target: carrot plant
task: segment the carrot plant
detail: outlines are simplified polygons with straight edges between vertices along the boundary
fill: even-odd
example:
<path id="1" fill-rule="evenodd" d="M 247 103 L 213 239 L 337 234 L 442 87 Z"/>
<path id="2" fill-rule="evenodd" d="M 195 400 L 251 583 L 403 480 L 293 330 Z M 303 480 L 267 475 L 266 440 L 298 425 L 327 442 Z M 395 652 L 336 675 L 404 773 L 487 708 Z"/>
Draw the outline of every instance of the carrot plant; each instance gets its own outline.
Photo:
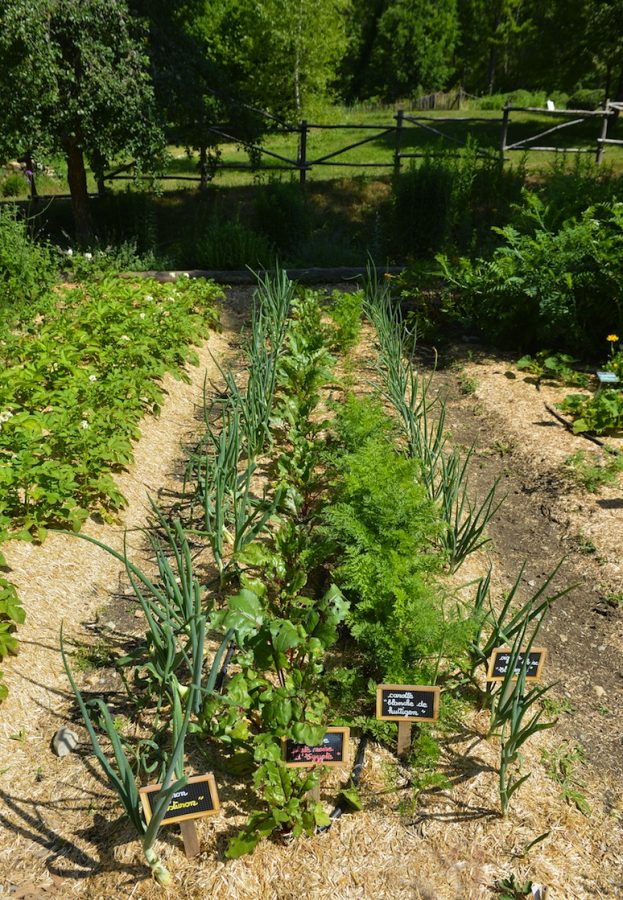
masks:
<path id="1" fill-rule="evenodd" d="M 429 499 L 424 485 L 419 480 L 419 461 L 405 457 L 392 436 L 392 424 L 375 400 L 348 398 L 335 423 L 338 442 L 350 449 L 335 456 L 336 476 L 332 485 L 333 502 L 323 513 L 325 539 L 335 554 L 336 580 L 352 603 L 347 621 L 353 638 L 363 654 L 365 673 L 379 681 L 433 683 L 447 668 L 447 662 L 465 654 L 475 626 L 457 602 L 446 601 L 437 582 L 443 561 L 436 548 L 436 540 L 443 526 L 437 507 Z"/>

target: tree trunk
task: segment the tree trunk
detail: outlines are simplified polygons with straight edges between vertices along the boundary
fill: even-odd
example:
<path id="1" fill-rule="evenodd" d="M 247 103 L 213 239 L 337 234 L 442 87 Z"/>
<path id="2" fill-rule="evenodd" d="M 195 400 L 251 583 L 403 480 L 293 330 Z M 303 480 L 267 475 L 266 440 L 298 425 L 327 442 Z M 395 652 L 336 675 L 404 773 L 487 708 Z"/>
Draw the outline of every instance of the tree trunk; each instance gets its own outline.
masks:
<path id="1" fill-rule="evenodd" d="M 91 243 L 93 228 L 87 186 L 87 175 L 85 167 L 83 151 L 75 141 L 69 140 L 65 142 L 65 150 L 68 173 L 68 180 L 75 226 L 75 233 L 77 242 L 82 248 L 87 246 Z"/>
<path id="2" fill-rule="evenodd" d="M 350 100 L 359 98 L 369 74 L 369 67 L 377 37 L 380 18 L 387 7 L 387 0 L 375 0 L 370 17 L 364 29 L 362 40 L 350 88 Z"/>

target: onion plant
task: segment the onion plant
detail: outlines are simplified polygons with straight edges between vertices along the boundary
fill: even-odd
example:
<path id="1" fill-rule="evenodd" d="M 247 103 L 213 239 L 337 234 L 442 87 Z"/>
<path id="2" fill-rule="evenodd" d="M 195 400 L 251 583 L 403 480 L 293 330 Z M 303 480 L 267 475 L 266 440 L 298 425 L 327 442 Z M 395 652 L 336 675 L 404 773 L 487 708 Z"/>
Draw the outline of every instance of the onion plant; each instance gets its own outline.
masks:
<path id="1" fill-rule="evenodd" d="M 496 502 L 497 481 L 480 504 L 471 500 L 469 494 L 469 466 L 473 453 L 473 447 L 464 458 L 456 450 L 446 451 L 445 418 L 445 404 L 438 396 L 430 397 L 431 377 L 423 380 L 414 368 L 413 353 L 406 354 L 407 337 L 415 347 L 414 335 L 408 334 L 398 306 L 393 304 L 388 283 L 380 284 L 375 269 L 369 269 L 366 287 L 365 311 L 377 331 L 379 346 L 379 371 L 383 385 L 382 393 L 395 409 L 405 440 L 407 453 L 420 461 L 422 482 L 426 487 L 430 499 L 439 504 L 446 527 L 440 537 L 452 568 L 456 570 L 466 557 L 487 542 L 486 528 L 502 501 Z"/>

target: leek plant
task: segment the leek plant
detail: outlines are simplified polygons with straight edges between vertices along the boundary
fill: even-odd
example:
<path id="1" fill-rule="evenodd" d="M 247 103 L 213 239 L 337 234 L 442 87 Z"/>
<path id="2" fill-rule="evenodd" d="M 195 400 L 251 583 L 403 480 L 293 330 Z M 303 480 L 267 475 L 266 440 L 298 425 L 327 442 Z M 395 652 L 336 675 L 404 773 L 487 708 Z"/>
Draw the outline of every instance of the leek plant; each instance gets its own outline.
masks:
<path id="1" fill-rule="evenodd" d="M 294 294 L 295 286 L 284 271 L 278 268 L 275 276 L 258 276 L 258 286 L 254 295 L 251 320 L 251 335 L 245 350 L 249 359 L 249 374 L 245 392 L 240 391 L 232 371 L 220 369 L 225 381 L 228 403 L 238 409 L 245 433 L 249 455 L 253 456 L 262 451 L 271 441 L 270 424 L 277 379 L 277 362 L 283 350 L 287 327 L 287 321 Z"/>
<path id="2" fill-rule="evenodd" d="M 171 694 L 173 712 L 172 749 L 169 755 L 160 793 L 149 825 L 144 821 L 141 810 L 140 796 L 136 785 L 135 776 L 108 708 L 101 698 L 95 701 L 106 734 L 111 745 L 114 762 L 108 758 L 97 735 L 89 708 L 83 699 L 71 672 L 64 646 L 63 632 L 61 628 L 60 645 L 63 664 L 82 716 L 96 757 L 111 786 L 116 793 L 130 821 L 140 838 L 147 863 L 159 884 L 166 886 L 171 882 L 170 874 L 154 850 L 154 844 L 161 824 L 174 793 L 184 786 L 187 779 L 183 774 L 185 742 L 189 727 L 191 715 L 201 691 L 202 661 L 198 655 L 192 673 L 192 678 L 184 704 L 177 679 L 172 675 L 167 683 Z"/>
<path id="3" fill-rule="evenodd" d="M 500 611 L 496 611 L 490 596 L 491 569 L 479 582 L 474 603 L 474 610 L 479 626 L 470 647 L 471 664 L 470 677 L 474 678 L 478 666 L 487 666 L 490 656 L 497 647 L 511 645 L 522 632 L 532 623 L 539 624 L 552 603 L 569 592 L 573 586 L 569 586 L 549 596 L 546 593 L 562 564 L 562 560 L 547 577 L 543 583 L 530 598 L 515 608 L 517 594 L 523 578 L 525 567 L 524 562 L 512 587 L 506 595 Z"/>
<path id="4" fill-rule="evenodd" d="M 87 535 L 77 535 L 82 539 L 98 546 L 123 563 L 135 596 L 144 614 L 148 628 L 145 644 L 130 654 L 117 661 L 121 668 L 131 666 L 137 675 L 140 671 L 157 693 L 159 709 L 165 700 L 166 687 L 172 677 L 178 677 L 183 668 L 191 672 L 197 662 L 201 668 L 203 661 L 203 635 L 206 611 L 202 599 L 203 589 L 193 572 L 193 562 L 187 538 L 179 519 L 169 525 L 152 502 L 153 508 L 165 537 L 164 543 L 153 535 L 149 536 L 159 575 L 154 581 L 129 560 L 125 546 L 123 553 Z"/>
<path id="5" fill-rule="evenodd" d="M 260 500 L 251 491 L 252 480 L 257 468 L 257 457 L 271 441 L 270 425 L 277 381 L 278 359 L 283 350 L 287 326 L 287 319 L 294 293 L 294 285 L 283 271 L 278 269 L 275 277 L 259 277 L 252 310 L 251 335 L 247 348 L 250 366 L 246 390 L 240 388 L 232 371 L 218 367 L 226 384 L 223 397 L 208 407 L 204 393 L 204 412 L 206 436 L 192 456 L 187 468 L 186 479 L 195 481 L 197 497 L 203 511 L 203 534 L 208 538 L 214 556 L 221 588 L 225 583 L 232 560 L 238 552 L 257 537 L 277 508 L 281 494 L 277 491 L 271 501 L 265 489 Z"/>
<path id="6" fill-rule="evenodd" d="M 529 774 L 514 776 L 515 767 L 521 760 L 520 748 L 535 733 L 553 727 L 554 722 L 541 722 L 542 708 L 535 709 L 535 705 L 549 689 L 549 686 L 535 686 L 526 691 L 526 678 L 529 661 L 529 653 L 539 629 L 545 610 L 543 610 L 527 643 L 524 643 L 530 619 L 526 616 L 513 644 L 506 675 L 497 694 L 491 717 L 490 734 L 497 728 L 501 728 L 500 735 L 501 746 L 500 753 L 499 790 L 502 816 L 507 814 L 511 797 L 528 778 Z M 523 660 L 516 675 L 519 653 L 523 653 Z"/>
<path id="7" fill-rule="evenodd" d="M 469 466 L 474 450 L 470 449 L 463 459 L 457 450 L 446 451 L 445 418 L 445 402 L 438 397 L 430 397 L 431 377 L 422 380 L 413 365 L 413 354 L 406 354 L 407 337 L 412 338 L 407 332 L 398 306 L 392 303 L 389 284 L 379 282 L 376 271 L 369 269 L 365 297 L 365 312 L 376 329 L 379 345 L 379 360 L 378 369 L 383 385 L 382 394 L 395 409 L 406 444 L 406 454 L 420 461 L 421 479 L 427 490 L 429 498 L 439 505 L 446 526 L 440 539 L 452 569 L 457 569 L 466 557 L 487 542 L 486 527 L 503 501 L 496 502 L 497 481 L 481 503 L 474 503 L 469 496 Z"/>
<path id="8" fill-rule="evenodd" d="M 196 486 L 196 492 L 203 511 L 202 533 L 209 541 L 218 571 L 220 586 L 225 585 L 230 564 L 235 564 L 234 555 L 255 539 L 264 528 L 276 509 L 281 499 L 281 492 L 278 488 L 271 500 L 265 487 L 261 498 L 257 498 L 252 490 L 252 481 L 257 469 L 257 463 L 254 457 L 249 455 L 247 442 L 239 411 L 234 407 L 225 407 L 218 431 L 209 425 L 207 441 L 213 446 L 205 448 L 203 454 L 195 454 L 191 470 Z M 226 544 L 230 549 L 230 555 L 226 551 Z"/>

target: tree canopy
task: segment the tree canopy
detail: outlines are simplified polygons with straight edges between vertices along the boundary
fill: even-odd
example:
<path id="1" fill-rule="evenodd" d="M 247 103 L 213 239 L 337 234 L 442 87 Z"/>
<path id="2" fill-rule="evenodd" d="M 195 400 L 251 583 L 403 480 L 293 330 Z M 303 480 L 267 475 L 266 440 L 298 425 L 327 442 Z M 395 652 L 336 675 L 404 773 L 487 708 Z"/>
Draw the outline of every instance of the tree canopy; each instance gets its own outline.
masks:
<path id="1" fill-rule="evenodd" d="M 0 157 L 22 154 L 39 157 L 61 152 L 67 160 L 69 181 L 79 240 L 86 240 L 90 237 L 85 158 L 97 173 L 120 153 L 130 155 L 140 163 L 152 166 L 163 148 L 163 134 L 157 122 L 153 91 L 144 42 L 136 20 L 131 18 L 124 0 L 5 0 L 0 11 L 0 107 L 2 111 L 2 125 L 0 129 Z"/>

